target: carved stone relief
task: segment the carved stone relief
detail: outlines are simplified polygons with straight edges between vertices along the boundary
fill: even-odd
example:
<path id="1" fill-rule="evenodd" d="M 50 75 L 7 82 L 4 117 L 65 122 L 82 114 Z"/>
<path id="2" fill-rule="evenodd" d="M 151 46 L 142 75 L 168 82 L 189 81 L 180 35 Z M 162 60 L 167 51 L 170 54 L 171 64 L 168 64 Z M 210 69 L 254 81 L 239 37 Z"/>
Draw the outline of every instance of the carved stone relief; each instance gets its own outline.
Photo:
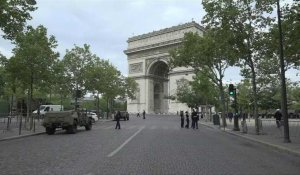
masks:
<path id="1" fill-rule="evenodd" d="M 129 72 L 130 74 L 137 73 L 142 73 L 143 71 L 143 62 L 139 62 L 139 63 L 130 64 L 129 67 Z"/>

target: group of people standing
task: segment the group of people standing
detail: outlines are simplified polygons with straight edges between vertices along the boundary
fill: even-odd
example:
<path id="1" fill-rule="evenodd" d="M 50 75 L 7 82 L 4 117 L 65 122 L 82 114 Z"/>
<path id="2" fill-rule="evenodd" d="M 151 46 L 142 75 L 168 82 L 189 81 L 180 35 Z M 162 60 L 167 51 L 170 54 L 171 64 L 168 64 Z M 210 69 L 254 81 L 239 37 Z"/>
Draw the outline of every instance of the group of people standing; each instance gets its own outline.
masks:
<path id="1" fill-rule="evenodd" d="M 185 112 L 186 121 L 186 125 L 184 127 L 184 111 L 180 111 L 181 123 L 181 128 L 189 128 L 190 126 L 190 119 L 188 111 Z M 193 110 L 191 114 L 191 119 L 192 121 L 191 128 L 196 129 L 198 129 L 198 125 L 199 117 L 198 113 L 193 109 Z"/>

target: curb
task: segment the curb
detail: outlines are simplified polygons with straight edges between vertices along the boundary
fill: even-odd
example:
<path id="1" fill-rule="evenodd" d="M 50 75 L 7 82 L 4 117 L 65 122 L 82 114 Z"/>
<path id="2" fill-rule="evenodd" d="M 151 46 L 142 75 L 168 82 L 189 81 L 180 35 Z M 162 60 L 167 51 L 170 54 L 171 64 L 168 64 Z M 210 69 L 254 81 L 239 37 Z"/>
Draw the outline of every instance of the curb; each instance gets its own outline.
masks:
<path id="1" fill-rule="evenodd" d="M 226 130 L 220 129 L 222 131 L 229 134 L 236 136 L 253 141 L 257 143 L 259 143 L 269 147 L 274 148 L 278 151 L 284 152 L 290 154 L 297 156 L 299 156 L 300 158 L 300 152 L 289 149 L 285 147 L 284 147 L 274 144 L 260 140 L 243 135 L 236 133 L 235 133 L 230 130 Z M 210 128 L 217 129 L 218 129 L 218 128 L 202 123 L 200 123 L 200 124 Z"/>
<path id="2" fill-rule="evenodd" d="M 12 140 L 21 138 L 33 136 L 37 135 L 41 135 L 47 133 L 45 131 L 41 131 L 41 132 L 32 133 L 30 134 L 20 135 L 9 137 L 4 138 L 0 139 L 0 143 L 2 141 Z M 105 122 L 111 121 L 109 120 L 101 120 L 103 121 L 99 120 L 100 121 L 104 123 Z"/>
<path id="3" fill-rule="evenodd" d="M 37 135 L 41 135 L 47 133 L 43 131 L 41 132 L 40 132 L 29 134 L 14 136 L 1 139 L 0 138 L 0 142 L 3 141 L 11 140 L 27 137 Z"/>

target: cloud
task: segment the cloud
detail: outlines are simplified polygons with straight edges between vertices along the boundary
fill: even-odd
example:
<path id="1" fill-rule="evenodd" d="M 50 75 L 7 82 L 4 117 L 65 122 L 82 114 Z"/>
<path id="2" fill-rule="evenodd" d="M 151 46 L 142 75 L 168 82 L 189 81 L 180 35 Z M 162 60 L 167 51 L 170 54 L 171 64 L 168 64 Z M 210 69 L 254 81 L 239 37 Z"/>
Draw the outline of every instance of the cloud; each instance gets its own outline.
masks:
<path id="1" fill-rule="evenodd" d="M 27 23 L 34 26 L 42 24 L 48 29 L 48 34 L 55 36 L 59 46 L 56 50 L 60 52 L 60 57 L 63 57 L 66 49 L 71 49 L 76 45 L 81 46 L 86 43 L 91 45 L 91 51 L 96 54 L 101 58 L 107 59 L 121 71 L 123 75 L 128 75 L 127 57 L 123 52 L 127 47 L 127 39 L 133 35 L 137 35 L 146 33 L 184 23 L 194 20 L 199 23 L 204 15 L 204 11 L 200 0 L 37 0 L 38 9 L 32 13 L 33 19 Z M 11 50 L 14 46 L 8 41 L 0 37 L 0 52 L 4 55 L 8 57 L 12 56 Z M 230 69 L 226 74 L 226 79 L 234 81 L 238 81 L 242 78 L 239 74 L 239 69 Z"/>

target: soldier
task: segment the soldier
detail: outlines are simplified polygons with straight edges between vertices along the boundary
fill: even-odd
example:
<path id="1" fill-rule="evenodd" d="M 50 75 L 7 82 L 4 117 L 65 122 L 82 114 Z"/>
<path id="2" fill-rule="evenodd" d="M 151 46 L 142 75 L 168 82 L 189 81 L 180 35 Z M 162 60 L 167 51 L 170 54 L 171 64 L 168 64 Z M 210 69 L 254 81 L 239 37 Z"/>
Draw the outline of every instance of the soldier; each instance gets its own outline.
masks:
<path id="1" fill-rule="evenodd" d="M 198 129 L 198 125 L 199 117 L 199 113 L 197 113 L 196 118 L 195 125 L 196 129 Z"/>
<path id="2" fill-rule="evenodd" d="M 185 126 L 188 130 L 189 126 L 189 116 L 188 111 L 184 112 L 186 113 L 186 126 Z"/>
<path id="3" fill-rule="evenodd" d="M 193 111 L 191 115 L 192 119 L 192 128 L 195 129 L 197 117 L 197 113 L 194 108 Z"/>
<path id="4" fill-rule="evenodd" d="M 195 126 L 198 130 L 197 114 L 197 113 L 194 108 L 193 111 L 191 115 L 192 119 L 192 128 L 195 129 Z"/>
<path id="5" fill-rule="evenodd" d="M 120 111 L 118 111 L 115 118 L 116 118 L 116 122 L 117 121 L 115 129 L 120 129 L 120 121 L 121 115 Z"/>
<path id="6" fill-rule="evenodd" d="M 181 128 L 185 127 L 184 126 L 184 112 L 182 111 L 180 111 L 181 123 Z"/>
<path id="7" fill-rule="evenodd" d="M 142 115 L 143 113 L 143 119 L 145 119 L 145 111 L 144 109 Z"/>

